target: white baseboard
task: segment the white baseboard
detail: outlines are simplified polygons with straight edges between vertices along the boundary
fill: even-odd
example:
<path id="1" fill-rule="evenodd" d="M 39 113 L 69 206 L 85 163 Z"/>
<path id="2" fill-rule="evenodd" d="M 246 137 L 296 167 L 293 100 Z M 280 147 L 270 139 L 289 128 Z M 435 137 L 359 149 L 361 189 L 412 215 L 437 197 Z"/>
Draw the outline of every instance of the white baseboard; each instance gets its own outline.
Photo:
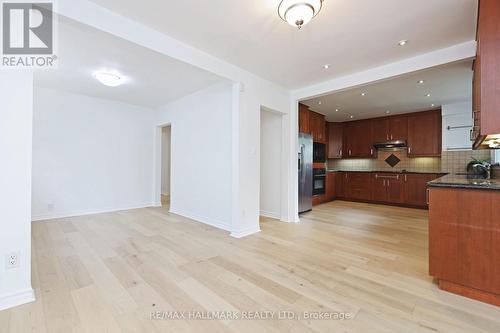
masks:
<path id="1" fill-rule="evenodd" d="M 231 234 L 232 237 L 237 238 L 243 238 L 252 235 L 261 231 L 260 226 L 257 226 L 255 227 L 233 231 Z"/>
<path id="2" fill-rule="evenodd" d="M 218 220 L 201 216 L 195 213 L 194 213 L 180 209 L 181 210 L 174 208 L 170 207 L 170 213 L 171 213 L 182 216 L 195 221 L 209 225 L 226 231 L 231 231 L 231 225 L 228 223 Z"/>
<path id="3" fill-rule="evenodd" d="M 150 203 L 144 203 L 128 205 L 112 207 L 96 209 L 77 210 L 73 211 L 55 212 L 43 214 L 33 214 L 32 221 L 40 221 L 72 217 L 90 215 L 107 213 L 121 211 L 137 209 L 152 207 L 159 207 L 154 203 L 148 202 Z"/>
<path id="4" fill-rule="evenodd" d="M 261 210 L 260 213 L 261 216 L 270 218 L 280 220 L 281 217 L 279 213 L 275 213 Z"/>
<path id="5" fill-rule="evenodd" d="M 35 301 L 35 294 L 32 288 L 26 290 L 11 294 L 4 295 L 0 296 L 0 311 L 4 310 Z"/>

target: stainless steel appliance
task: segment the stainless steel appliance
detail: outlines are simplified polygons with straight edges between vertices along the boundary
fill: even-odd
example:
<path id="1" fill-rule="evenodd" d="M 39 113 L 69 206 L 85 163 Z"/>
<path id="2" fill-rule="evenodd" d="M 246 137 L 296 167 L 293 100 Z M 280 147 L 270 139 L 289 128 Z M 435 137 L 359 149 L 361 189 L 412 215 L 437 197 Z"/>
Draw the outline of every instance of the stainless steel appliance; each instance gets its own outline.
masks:
<path id="1" fill-rule="evenodd" d="M 315 169 L 317 168 L 313 169 L 313 195 L 322 195 L 326 193 L 326 169 L 322 168 L 323 169 Z"/>
<path id="2" fill-rule="evenodd" d="M 394 151 L 403 150 L 407 149 L 407 141 L 401 140 L 399 141 L 391 141 L 376 143 L 374 145 L 375 148 L 380 151 Z"/>
<path id="3" fill-rule="evenodd" d="M 313 163 L 325 163 L 326 161 L 326 145 L 321 143 L 314 143 L 313 146 Z"/>
<path id="4" fill-rule="evenodd" d="M 299 134 L 298 159 L 298 170 L 299 204 L 299 213 L 303 213 L 312 210 L 313 175 L 313 139 L 311 135 L 301 133 Z"/>

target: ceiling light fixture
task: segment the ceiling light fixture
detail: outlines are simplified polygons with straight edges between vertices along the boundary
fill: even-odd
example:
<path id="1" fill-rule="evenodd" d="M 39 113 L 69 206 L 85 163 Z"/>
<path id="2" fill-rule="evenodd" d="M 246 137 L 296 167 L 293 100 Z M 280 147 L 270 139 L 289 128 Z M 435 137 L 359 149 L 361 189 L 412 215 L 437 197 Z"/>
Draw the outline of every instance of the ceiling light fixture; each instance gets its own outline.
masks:
<path id="1" fill-rule="evenodd" d="M 322 105 L 322 101 L 319 101 L 318 104 L 321 105 Z"/>
<path id="2" fill-rule="evenodd" d="M 435 104 L 431 104 L 431 107 L 435 107 Z"/>
<path id="3" fill-rule="evenodd" d="M 278 8 L 278 13 L 281 19 L 282 19 L 291 25 L 300 29 L 306 24 L 312 20 L 320 11 L 322 7 L 323 0 L 282 0 Z"/>
<path id="4" fill-rule="evenodd" d="M 94 78 L 104 85 L 111 87 L 116 87 L 122 85 L 124 82 L 124 77 L 119 74 L 115 72 L 106 72 L 100 71 L 102 72 L 96 72 L 93 74 Z"/>
<path id="5" fill-rule="evenodd" d="M 401 46 L 405 46 L 408 42 L 408 40 L 402 40 L 398 42 L 398 45 Z"/>
<path id="6" fill-rule="evenodd" d="M 363 96 L 366 96 L 366 94 L 367 93 L 363 92 L 362 91 L 361 96 L 365 97 Z"/>
<path id="7" fill-rule="evenodd" d="M 352 115 L 349 117 L 352 119 L 355 117 Z"/>
<path id="8" fill-rule="evenodd" d="M 426 81 L 423 80 L 418 81 L 419 84 L 422 84 Z"/>
<path id="9" fill-rule="evenodd" d="M 339 109 L 335 109 L 335 112 L 339 112 Z"/>
<path id="10" fill-rule="evenodd" d="M 431 95 L 432 94 L 428 93 L 427 92 L 426 97 L 431 97 Z"/>
<path id="11" fill-rule="evenodd" d="M 388 110 L 387 109 L 386 114 L 390 114 L 390 111 Z"/>
<path id="12" fill-rule="evenodd" d="M 324 69 L 329 69 L 330 67 L 330 65 L 328 64 L 326 64 L 324 65 L 323 66 Z"/>

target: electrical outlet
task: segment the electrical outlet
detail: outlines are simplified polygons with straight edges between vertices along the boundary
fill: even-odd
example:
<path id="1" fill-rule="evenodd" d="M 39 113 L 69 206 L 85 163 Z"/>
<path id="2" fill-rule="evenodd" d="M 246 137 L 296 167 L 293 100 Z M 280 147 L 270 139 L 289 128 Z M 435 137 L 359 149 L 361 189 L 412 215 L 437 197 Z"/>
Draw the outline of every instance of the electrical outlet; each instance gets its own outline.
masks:
<path id="1" fill-rule="evenodd" d="M 20 253 L 18 252 L 13 252 L 7 255 L 6 256 L 6 269 L 12 269 L 19 268 L 20 266 Z"/>

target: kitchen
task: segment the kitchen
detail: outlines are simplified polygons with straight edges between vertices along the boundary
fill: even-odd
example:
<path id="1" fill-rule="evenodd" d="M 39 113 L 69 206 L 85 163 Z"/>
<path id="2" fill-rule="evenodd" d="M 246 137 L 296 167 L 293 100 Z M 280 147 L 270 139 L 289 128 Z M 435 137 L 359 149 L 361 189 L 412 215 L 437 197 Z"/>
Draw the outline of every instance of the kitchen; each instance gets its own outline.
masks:
<path id="1" fill-rule="evenodd" d="M 335 221 L 335 214 L 348 208 L 365 214 L 378 208 L 372 204 L 402 207 L 429 211 L 424 224 L 420 224 L 428 244 L 428 275 L 434 278 L 435 285 L 441 290 L 500 307 L 500 229 L 498 223 L 500 212 L 500 153 L 500 96 L 497 88 L 500 82 L 500 53 L 499 40 L 500 22 L 495 16 L 500 10 L 499 2 L 481 1 L 480 5 L 477 34 L 477 56 L 475 60 L 419 72 L 411 75 L 303 101 L 299 106 L 299 199 L 301 216 L 306 220 L 316 218 L 316 209 L 329 217 L 332 224 L 340 223 L 345 225 L 345 221 Z M 344 206 L 343 202 L 355 202 L 363 204 Z M 381 223 L 384 229 L 394 225 Z M 313 147 L 310 157 L 306 147 Z M 359 226 L 359 221 L 352 221 L 353 225 Z"/>

